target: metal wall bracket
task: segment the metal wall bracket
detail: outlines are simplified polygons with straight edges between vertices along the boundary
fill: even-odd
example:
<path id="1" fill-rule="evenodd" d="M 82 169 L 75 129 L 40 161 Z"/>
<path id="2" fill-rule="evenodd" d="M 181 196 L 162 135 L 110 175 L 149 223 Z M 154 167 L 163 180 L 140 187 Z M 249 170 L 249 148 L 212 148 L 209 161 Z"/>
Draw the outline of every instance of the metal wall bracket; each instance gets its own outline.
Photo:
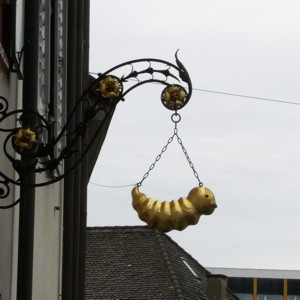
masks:
<path id="1" fill-rule="evenodd" d="M 192 84 L 188 73 L 175 53 L 176 65 L 160 59 L 139 59 L 126 62 L 116 66 L 103 73 L 99 74 L 91 83 L 79 99 L 68 117 L 66 122 L 59 134 L 55 137 L 53 128 L 54 124 L 36 112 L 22 109 L 9 111 L 9 101 L 0 95 L 0 138 L 3 142 L 3 151 L 6 159 L 9 160 L 18 178 L 12 178 L 5 174 L 5 170 L 0 170 L 0 199 L 6 199 L 10 193 L 10 185 L 26 187 L 39 187 L 52 184 L 62 179 L 68 174 L 73 171 L 90 149 L 107 118 L 111 118 L 114 108 L 120 101 L 124 101 L 127 94 L 134 89 L 146 83 L 158 83 L 164 85 L 160 100 L 165 107 L 176 112 L 187 104 L 192 94 Z M 101 120 L 97 129 L 92 136 L 86 134 L 90 121 L 100 116 Z M 72 166 L 68 169 L 60 168 L 62 162 L 71 157 L 75 158 Z M 62 139 L 65 139 L 65 145 L 56 157 L 54 149 Z M 6 122 L 12 118 L 17 121 L 18 126 L 14 128 L 6 127 Z M 28 174 L 36 174 L 36 181 L 33 185 L 26 180 Z M 19 199 L 8 205 L 0 206 L 1 209 L 11 208 L 22 200 Z M 75 114 L 80 111 L 83 118 L 79 121 L 75 122 Z M 77 149 L 80 142 L 81 148 Z M 123 75 L 115 75 L 119 72 Z M 187 88 L 183 87 L 184 82 Z"/>

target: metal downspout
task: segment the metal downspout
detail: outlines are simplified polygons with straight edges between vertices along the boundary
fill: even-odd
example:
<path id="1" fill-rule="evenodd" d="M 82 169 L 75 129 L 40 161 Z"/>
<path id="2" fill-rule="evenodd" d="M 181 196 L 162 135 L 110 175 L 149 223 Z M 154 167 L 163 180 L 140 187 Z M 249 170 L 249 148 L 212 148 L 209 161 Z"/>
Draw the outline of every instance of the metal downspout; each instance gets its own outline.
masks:
<path id="1" fill-rule="evenodd" d="M 72 188 L 73 184 L 73 172 L 64 179 L 64 204 L 63 229 L 64 227 L 63 236 L 63 250 L 62 283 L 62 299 L 72 299 L 76 300 L 77 298 L 73 297 L 74 291 L 72 287 L 73 269 L 73 264 L 74 260 L 73 255 L 73 248 L 74 240 L 73 231 L 74 221 L 73 217 L 74 213 L 74 198 L 75 192 Z M 74 104 L 76 96 L 74 86 L 76 86 L 75 66 L 77 66 L 76 59 L 76 49 L 75 45 L 76 37 L 76 29 L 77 1 L 72 2 L 67 0 L 67 40 L 67 70 L 66 74 L 67 78 L 67 87 L 66 85 L 67 93 L 67 111 L 66 115 L 68 116 Z M 74 158 L 70 157 L 65 163 L 65 168 L 72 166 Z M 74 30 L 68 30 L 72 28 Z"/>
<path id="2" fill-rule="evenodd" d="M 20 196 L 25 200 L 20 202 L 19 235 L 18 265 L 17 282 L 17 300 L 32 300 L 33 258 L 34 232 L 35 201 L 35 189 L 21 187 L 20 192 Z M 33 0 L 26 0 L 25 3 L 24 41 L 25 41 L 24 54 L 24 71 L 23 94 L 23 109 L 27 109 L 36 110 L 37 106 L 38 92 L 38 47 L 39 43 L 38 39 L 39 35 L 39 1 Z M 31 174 L 26 177 L 27 183 L 35 183 L 35 174 Z M 36 120 L 30 119 L 24 121 L 28 127 Z M 27 159 L 22 156 L 23 161 Z"/>
<path id="3" fill-rule="evenodd" d="M 87 216 L 87 187 L 89 179 L 88 170 L 88 155 L 84 158 L 83 164 L 82 173 L 80 210 L 80 228 L 79 241 L 80 245 L 79 252 L 79 283 L 79 299 L 85 299 L 85 272 L 86 250 L 86 238 Z M 82 38 L 81 42 L 82 46 L 83 75 L 83 80 L 84 88 L 88 85 L 89 79 L 89 73 L 88 75 L 89 67 L 89 22 L 90 8 L 89 1 L 85 0 L 81 2 L 82 4 Z"/>
<path id="4" fill-rule="evenodd" d="M 86 158 L 69 176 L 65 177 L 64 202 L 64 219 L 63 272 L 63 280 L 62 291 L 63 299 L 77 300 L 78 299 L 84 299 L 85 275 L 85 247 L 86 213 L 87 189 L 88 178 Z M 88 82 L 88 50 L 85 45 L 88 41 L 89 1 L 83 0 L 79 0 L 75 2 L 68 1 L 68 20 L 67 63 L 68 67 L 67 72 L 67 110 L 70 111 L 74 106 L 76 101 L 82 93 L 84 87 Z M 66 163 L 66 168 L 73 165 L 75 157 L 71 157 Z M 76 120 L 77 124 L 82 120 L 81 111 L 76 116 Z M 80 150 L 80 143 L 76 148 Z"/>

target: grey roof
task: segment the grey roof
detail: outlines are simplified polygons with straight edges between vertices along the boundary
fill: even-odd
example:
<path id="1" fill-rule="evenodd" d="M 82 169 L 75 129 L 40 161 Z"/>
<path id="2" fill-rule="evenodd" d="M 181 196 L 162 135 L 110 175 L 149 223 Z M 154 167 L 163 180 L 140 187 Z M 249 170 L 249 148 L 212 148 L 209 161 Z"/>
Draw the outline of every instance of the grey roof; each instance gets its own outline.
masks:
<path id="1" fill-rule="evenodd" d="M 123 227 L 95 227 L 87 228 L 86 245 L 86 300 L 114 300 L 119 299 L 138 300 L 159 299 L 168 300 L 183 299 L 188 300 L 207 299 L 207 275 L 211 273 L 203 267 L 166 234 L 162 231 L 150 229 L 143 226 L 127 226 Z M 229 292 L 227 299 L 238 299 Z"/>

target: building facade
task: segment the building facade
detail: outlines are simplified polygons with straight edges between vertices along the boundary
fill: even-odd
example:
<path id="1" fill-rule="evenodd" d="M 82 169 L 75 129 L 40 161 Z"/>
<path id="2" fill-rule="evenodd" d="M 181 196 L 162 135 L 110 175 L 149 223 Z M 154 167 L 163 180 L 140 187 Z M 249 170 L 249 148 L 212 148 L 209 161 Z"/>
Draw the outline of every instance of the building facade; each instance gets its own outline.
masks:
<path id="1" fill-rule="evenodd" d="M 28 187 L 38 182 L 49 180 L 49 174 L 26 174 L 27 187 L 18 185 L 19 173 L 15 171 L 12 162 L 24 161 L 24 155 L 16 153 L 9 160 L 4 148 L 12 148 L 8 142 L 6 128 L 20 128 L 21 124 L 30 124 L 33 120 L 20 119 L 21 113 L 9 116 L 11 111 L 20 110 L 32 111 L 52 124 L 53 136 L 57 136 L 63 127 L 77 100 L 89 83 L 88 65 L 89 41 L 89 1 L 83 0 L 69 1 L 65 0 L 41 1 L 31 0 L 0 0 L 0 7 L 0 137 L 1 145 L 0 158 L 1 162 L 0 177 L 0 293 L 2 300 L 59 299 L 84 299 L 84 270 L 87 185 L 93 166 L 92 162 L 98 154 L 100 145 L 63 179 L 52 184 L 38 187 Z M 62 150 L 67 142 L 67 137 L 62 136 L 53 149 L 53 157 Z M 60 163 L 56 171 L 63 174 L 66 168 L 75 165 L 71 158 Z M 74 117 L 80 122 L 81 112 L 79 108 Z"/>
<path id="2" fill-rule="evenodd" d="M 242 300 L 300 300 L 300 271 L 286 270 L 274 270 L 252 269 L 242 269 L 220 268 L 209 268 L 207 269 L 213 273 L 222 273 L 228 277 L 228 287 Z"/>

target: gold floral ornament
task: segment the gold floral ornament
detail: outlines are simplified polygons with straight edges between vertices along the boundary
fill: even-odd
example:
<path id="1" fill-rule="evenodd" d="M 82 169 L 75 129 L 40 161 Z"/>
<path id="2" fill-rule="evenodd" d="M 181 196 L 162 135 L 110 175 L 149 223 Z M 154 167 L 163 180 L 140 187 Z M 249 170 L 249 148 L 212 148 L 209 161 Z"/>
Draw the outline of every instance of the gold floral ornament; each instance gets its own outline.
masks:
<path id="1" fill-rule="evenodd" d="M 97 91 L 99 91 L 104 98 L 110 99 L 114 99 L 119 97 L 122 91 L 122 86 L 121 82 L 115 77 L 109 76 L 100 81 L 99 89 L 98 87 Z"/>
<path id="2" fill-rule="evenodd" d="M 14 136 L 14 140 L 13 142 L 15 147 L 19 152 L 28 151 L 32 150 L 37 144 L 37 140 L 36 133 L 29 128 L 26 129 L 22 128 L 17 131 L 17 132 Z"/>
<path id="3" fill-rule="evenodd" d="M 173 110 L 179 109 L 184 106 L 187 95 L 186 91 L 185 90 L 182 86 L 178 85 L 172 85 L 168 87 L 163 90 L 162 94 L 161 99 L 165 107 L 166 107 Z"/>

